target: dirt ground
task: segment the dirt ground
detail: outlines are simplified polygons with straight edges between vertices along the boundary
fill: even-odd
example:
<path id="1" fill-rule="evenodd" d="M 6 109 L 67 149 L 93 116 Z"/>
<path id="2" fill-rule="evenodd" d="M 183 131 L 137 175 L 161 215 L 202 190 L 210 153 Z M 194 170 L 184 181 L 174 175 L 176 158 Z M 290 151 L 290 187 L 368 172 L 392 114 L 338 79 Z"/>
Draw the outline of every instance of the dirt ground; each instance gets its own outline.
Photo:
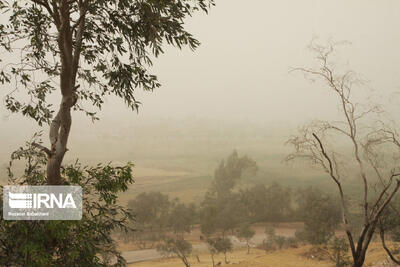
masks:
<path id="1" fill-rule="evenodd" d="M 272 252 L 266 254 L 265 251 L 254 248 L 251 249 L 251 252 L 248 256 L 246 248 L 237 248 L 228 256 L 229 264 L 224 264 L 223 255 L 217 255 L 215 259 L 216 263 L 221 262 L 221 266 L 250 267 L 332 267 L 335 265 L 328 261 L 321 261 L 305 257 L 311 246 L 303 246 L 298 248 L 285 249 Z M 274 227 L 276 235 L 293 236 L 296 231 L 303 228 L 303 223 L 289 223 L 269 224 L 262 223 L 251 226 L 257 232 L 253 240 L 255 244 L 259 244 L 265 237 L 264 231 L 267 225 Z M 201 261 L 199 263 L 194 254 L 189 260 L 192 267 L 212 267 L 212 263 L 210 255 L 206 252 L 206 249 L 198 249 L 203 244 L 200 239 L 201 234 L 198 226 L 196 226 L 191 233 L 184 238 L 189 241 L 196 247 L 195 252 Z M 385 267 L 390 265 L 381 264 L 388 258 L 386 254 L 382 248 L 380 242 L 372 242 L 368 251 L 366 260 L 365 267 Z M 177 258 L 162 258 L 164 259 L 151 260 L 128 264 L 129 267 L 184 267 L 183 263 Z M 131 251 L 134 255 L 130 255 L 137 259 L 146 256 L 140 253 L 148 253 L 152 251 L 133 251 L 137 249 L 133 243 L 128 244 L 120 243 L 119 248 L 123 251 L 127 252 Z M 343 235 L 342 231 L 338 231 L 335 235 Z M 149 259 L 159 258 L 153 255 L 153 257 L 146 257 Z"/>
<path id="2" fill-rule="evenodd" d="M 303 255 L 311 248 L 308 246 L 303 246 L 303 247 L 292 249 L 286 249 L 269 253 L 267 255 L 264 251 L 257 249 L 252 249 L 250 254 L 247 254 L 246 249 L 235 250 L 234 252 L 229 254 L 228 259 L 230 263 L 228 265 L 224 264 L 223 256 L 221 255 L 216 256 L 216 263 L 221 262 L 221 266 L 244 267 L 332 267 L 335 265 L 328 261 L 323 261 L 307 258 Z M 387 259 L 385 252 L 381 248 L 379 243 L 372 243 L 366 259 L 365 267 L 372 267 L 383 266 L 380 264 Z M 128 265 L 130 267 L 184 267 L 183 263 L 178 258 L 171 258 L 145 262 L 141 262 Z M 198 255 L 201 262 L 199 263 L 195 257 L 190 257 L 189 261 L 190 261 L 192 267 L 212 267 L 211 259 L 209 254 L 205 253 Z"/>

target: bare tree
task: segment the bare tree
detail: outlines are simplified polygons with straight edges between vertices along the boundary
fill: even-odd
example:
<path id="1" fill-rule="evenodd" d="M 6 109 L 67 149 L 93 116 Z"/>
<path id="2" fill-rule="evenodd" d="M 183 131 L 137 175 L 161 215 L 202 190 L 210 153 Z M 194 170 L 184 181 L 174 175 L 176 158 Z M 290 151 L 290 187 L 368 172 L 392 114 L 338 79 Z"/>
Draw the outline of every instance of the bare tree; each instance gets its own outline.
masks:
<path id="1" fill-rule="evenodd" d="M 354 267 L 359 267 L 363 265 L 368 247 L 378 225 L 381 216 L 400 187 L 400 173 L 395 166 L 396 166 L 400 148 L 396 131 L 382 119 L 383 110 L 377 105 L 363 105 L 354 101 L 356 91 L 365 84 L 354 71 L 339 72 L 330 60 L 337 42 L 324 46 L 311 43 L 310 48 L 315 55 L 319 66 L 315 68 L 295 68 L 291 70 L 301 72 L 307 77 L 321 81 L 325 84 L 325 89 L 333 93 L 337 98 L 343 120 L 334 122 L 316 120 L 304 126 L 297 135 L 290 138 L 287 143 L 293 146 L 295 151 L 287 157 L 288 162 L 297 159 L 304 159 L 309 161 L 327 174 L 336 185 L 340 196 L 342 219 L 352 255 Z M 343 179 L 350 179 L 358 176 L 362 185 L 362 197 L 361 202 L 363 218 L 363 225 L 358 236 L 351 232 L 348 211 L 349 205 L 343 184 Z"/>

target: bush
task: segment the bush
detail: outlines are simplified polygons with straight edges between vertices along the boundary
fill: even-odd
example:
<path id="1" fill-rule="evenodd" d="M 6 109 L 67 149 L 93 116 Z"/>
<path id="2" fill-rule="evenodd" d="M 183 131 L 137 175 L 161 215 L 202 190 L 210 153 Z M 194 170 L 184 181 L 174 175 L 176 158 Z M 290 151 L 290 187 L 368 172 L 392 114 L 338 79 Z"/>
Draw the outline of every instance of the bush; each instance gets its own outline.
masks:
<path id="1" fill-rule="evenodd" d="M 306 237 L 305 231 L 303 230 L 297 230 L 295 233 L 295 238 L 298 242 L 302 243 L 306 243 L 307 242 Z"/>
<path id="2" fill-rule="evenodd" d="M 351 261 L 349 255 L 348 257 L 349 246 L 346 240 L 347 239 L 334 237 L 329 243 L 328 246 L 329 252 L 330 250 L 331 260 L 336 263 L 335 264 L 336 267 L 344 267 L 351 266 Z"/>
<path id="3" fill-rule="evenodd" d="M 286 247 L 291 248 L 297 248 L 298 246 L 298 240 L 294 237 L 290 237 L 286 238 Z"/>
<path id="4" fill-rule="evenodd" d="M 262 244 L 259 248 L 264 250 L 266 253 L 271 252 L 275 250 L 275 245 L 273 241 L 272 240 L 264 239 Z"/>
<path id="5" fill-rule="evenodd" d="M 264 233 L 266 234 L 267 238 L 267 239 L 272 240 L 274 240 L 276 236 L 275 233 L 275 229 L 271 226 L 266 226 Z"/>
<path id="6" fill-rule="evenodd" d="M 278 249 L 289 248 L 293 248 L 298 247 L 298 242 L 296 238 L 292 237 L 288 237 L 277 235 L 276 236 L 275 231 L 273 227 L 267 226 L 265 230 L 265 235 L 266 233 L 267 238 L 263 240 L 263 242 L 260 248 L 268 252 Z"/>
<path id="7" fill-rule="evenodd" d="M 302 234 L 301 232 L 301 240 L 305 240 L 312 245 L 318 245 L 325 244 L 334 236 L 335 230 L 340 222 L 341 216 L 341 210 L 338 200 L 316 188 L 308 188 L 300 193 L 298 203 L 299 201 L 299 207 L 298 212 L 303 216 L 301 216 L 304 222 L 304 229 Z"/>
<path id="8" fill-rule="evenodd" d="M 250 251 L 250 243 L 251 237 L 252 239 L 255 234 L 255 231 L 251 228 L 250 224 L 245 224 L 239 229 L 238 233 L 238 237 L 243 239 L 247 242 L 246 243 L 248 250 L 247 252 L 249 255 Z"/>
<path id="9" fill-rule="evenodd" d="M 284 246 L 286 242 L 286 237 L 282 236 L 276 236 L 275 241 L 276 244 L 279 250 L 281 250 Z"/>

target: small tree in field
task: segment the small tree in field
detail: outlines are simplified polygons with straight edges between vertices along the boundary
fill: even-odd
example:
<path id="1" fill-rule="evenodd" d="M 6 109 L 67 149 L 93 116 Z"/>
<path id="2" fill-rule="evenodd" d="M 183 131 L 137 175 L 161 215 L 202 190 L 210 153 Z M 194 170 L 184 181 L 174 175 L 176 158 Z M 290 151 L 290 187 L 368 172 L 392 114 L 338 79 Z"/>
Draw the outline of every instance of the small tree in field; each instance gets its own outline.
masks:
<path id="1" fill-rule="evenodd" d="M 221 252 L 224 254 L 224 258 L 225 264 L 228 264 L 229 262 L 227 259 L 227 254 L 228 252 L 232 252 L 233 246 L 231 240 L 227 238 L 217 238 L 215 243 L 215 247 L 217 251 Z"/>
<path id="2" fill-rule="evenodd" d="M 298 135 L 294 136 L 287 142 L 294 147 L 294 153 L 290 154 L 287 160 L 304 159 L 309 161 L 327 174 L 337 187 L 341 205 L 341 215 L 351 252 L 354 267 L 361 267 L 364 263 L 368 247 L 382 216 L 400 187 L 400 173 L 397 167 L 397 161 L 400 149 L 400 145 L 397 133 L 380 115 L 382 111 L 379 106 L 356 103 L 354 99 L 358 88 L 364 84 L 353 71 L 341 72 L 334 68 L 330 59 L 334 49 L 334 43 L 326 47 L 312 44 L 311 49 L 315 52 L 319 67 L 313 68 L 297 68 L 292 70 L 299 71 L 305 75 L 322 81 L 326 90 L 336 96 L 343 120 L 333 122 L 316 120 L 302 128 Z M 351 196 L 346 195 L 343 179 L 350 179 L 355 176 L 361 182 L 362 198 L 357 200 L 362 208 L 363 223 L 360 234 L 351 231 L 348 212 L 349 208 L 346 198 Z"/>
<path id="3" fill-rule="evenodd" d="M 192 226 L 194 222 L 195 215 L 195 209 L 194 205 L 187 205 L 180 203 L 178 199 L 173 201 L 171 209 L 166 217 L 167 221 L 166 229 L 171 233 L 167 233 L 165 237 L 157 247 L 157 249 L 166 255 L 173 254 L 180 258 L 186 267 L 190 266 L 189 262 L 187 258 L 192 252 L 192 246 L 190 242 L 184 239 L 185 238 L 184 234 L 188 233 L 192 230 Z"/>
<path id="4" fill-rule="evenodd" d="M 164 241 L 165 242 L 161 244 L 156 248 L 164 254 L 168 256 L 171 254 L 173 254 L 180 258 L 186 267 L 190 267 L 190 264 L 187 258 L 192 252 L 192 245 L 187 241 L 182 238 L 178 237 L 179 238 L 168 238 Z"/>
<path id="5" fill-rule="evenodd" d="M 212 259 L 213 267 L 215 266 L 214 256 L 217 254 L 222 253 L 224 254 L 224 260 L 227 265 L 229 263 L 227 259 L 227 253 L 232 251 L 233 247 L 232 243 L 229 239 L 220 237 L 216 237 L 218 238 L 209 238 L 207 239 L 207 243 Z"/>
<path id="6" fill-rule="evenodd" d="M 24 0 L 22 1 L 0 1 L 0 7 L 4 20 L 9 19 L 8 23 L 0 25 L 0 46 L 9 56 L 10 60 L 3 59 L 3 68 L 0 72 L 0 82 L 9 83 L 16 87 L 5 98 L 6 108 L 12 112 L 18 112 L 37 121 L 39 125 L 49 124 L 49 148 L 37 143 L 34 144 L 47 154 L 46 180 L 48 184 L 57 185 L 63 183 L 61 167 L 65 154 L 68 150 L 68 140 L 72 123 L 72 111 L 83 111 L 93 119 L 97 119 L 95 109 L 102 107 L 106 96 L 114 95 L 122 99 L 130 109 L 137 110 L 140 103 L 134 96 L 135 89 L 140 88 L 150 91 L 160 86 L 156 77 L 148 72 L 147 67 L 152 64 L 151 58 L 163 53 L 163 44 L 169 44 L 180 48 L 187 45 L 193 50 L 200 44 L 184 27 L 184 20 L 198 10 L 207 11 L 213 0 L 180 0 L 174 1 L 152 0 L 123 0 L 117 1 L 103 0 Z M 61 99 L 57 110 L 48 100 L 48 96 L 57 92 Z"/>
<path id="7" fill-rule="evenodd" d="M 251 239 L 255 235 L 255 231 L 251 228 L 250 224 L 245 224 L 239 229 L 238 233 L 238 237 L 241 238 L 242 238 L 246 241 L 247 249 L 247 253 L 250 254 L 250 243 L 249 243 Z"/>
<path id="8" fill-rule="evenodd" d="M 267 253 L 272 251 L 275 250 L 275 243 L 276 237 L 275 230 L 274 228 L 270 226 L 266 226 L 265 230 L 264 231 L 266 238 L 263 240 L 262 247 L 265 251 Z"/>
<path id="9" fill-rule="evenodd" d="M 215 267 L 215 255 L 219 253 L 218 252 L 215 247 L 215 240 L 211 238 L 208 238 L 207 241 L 207 246 L 209 250 L 211 256 L 212 262 L 213 267 Z"/>

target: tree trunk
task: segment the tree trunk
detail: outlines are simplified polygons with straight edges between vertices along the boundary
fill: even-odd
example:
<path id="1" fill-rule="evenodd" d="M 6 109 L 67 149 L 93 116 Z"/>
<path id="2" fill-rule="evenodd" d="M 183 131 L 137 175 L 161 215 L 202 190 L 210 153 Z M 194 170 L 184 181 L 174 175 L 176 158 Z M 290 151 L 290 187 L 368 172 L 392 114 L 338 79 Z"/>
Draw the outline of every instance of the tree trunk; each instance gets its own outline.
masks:
<path id="1" fill-rule="evenodd" d="M 364 264 L 367 250 L 369 242 L 370 241 L 366 240 L 367 244 L 363 244 L 361 249 L 357 251 L 356 252 L 353 256 L 353 267 L 362 267 Z"/>
<path id="2" fill-rule="evenodd" d="M 353 265 L 353 267 L 362 267 L 364 262 L 363 260 L 362 263 L 359 259 L 356 263 L 356 260 Z"/>
<path id="3" fill-rule="evenodd" d="M 54 13 L 55 24 L 57 28 L 58 34 L 57 40 L 60 53 L 61 66 L 60 77 L 60 86 L 62 98 L 59 110 L 57 114 L 51 123 L 49 136 L 50 140 L 51 148 L 48 153 L 47 172 L 47 183 L 50 185 L 59 185 L 63 183 L 61 175 L 61 166 L 64 156 L 67 151 L 67 144 L 71 126 L 71 109 L 75 104 L 77 100 L 76 90 L 80 86 L 75 86 L 78 67 L 81 50 L 83 32 L 85 24 L 85 15 L 87 11 L 80 3 L 79 8 L 81 17 L 77 29 L 75 36 L 75 42 L 73 42 L 73 30 L 71 26 L 71 19 L 70 15 L 71 1 L 61 0 L 58 9 Z"/>
<path id="4" fill-rule="evenodd" d="M 186 267 L 190 267 L 190 264 L 185 256 L 182 256 L 182 260 L 184 264 Z"/>
<path id="5" fill-rule="evenodd" d="M 61 103 L 60 108 L 56 116 L 53 120 L 50 126 L 50 131 L 49 136 L 51 145 L 51 149 L 50 153 L 48 157 L 47 168 L 47 183 L 50 185 L 58 185 L 62 184 L 61 171 L 61 166 L 64 156 L 67 151 L 67 147 L 68 139 L 72 122 L 71 115 L 71 108 L 74 104 L 74 98 L 71 93 L 71 95 L 63 97 Z"/>

